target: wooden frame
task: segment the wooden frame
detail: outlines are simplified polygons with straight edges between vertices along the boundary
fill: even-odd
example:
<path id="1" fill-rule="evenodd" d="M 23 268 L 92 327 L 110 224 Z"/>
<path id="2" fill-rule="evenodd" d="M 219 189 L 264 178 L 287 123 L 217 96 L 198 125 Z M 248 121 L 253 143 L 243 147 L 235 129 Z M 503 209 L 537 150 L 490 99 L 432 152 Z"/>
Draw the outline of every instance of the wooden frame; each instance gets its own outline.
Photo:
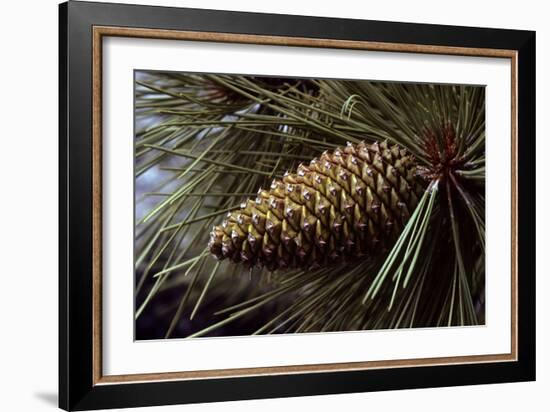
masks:
<path id="1" fill-rule="evenodd" d="M 342 20 L 284 16 L 72 2 L 60 6 L 60 89 L 60 183 L 60 406 L 68 410 L 300 395 L 527 380 L 534 380 L 534 212 L 534 81 L 534 33 L 526 32 L 423 25 L 414 25 L 414 31 L 406 24 L 348 20 L 345 24 L 336 24 Z M 347 363 L 151 374 L 102 376 L 101 279 L 102 238 L 101 233 L 101 76 L 102 38 L 106 36 L 149 38 L 389 51 L 508 58 L 512 63 L 512 177 L 512 329 L 510 354 Z M 239 23 L 232 23 L 231 15 L 239 15 Z M 337 26 L 346 26 L 348 30 L 336 30 Z M 318 33 L 330 33 L 321 38 Z M 280 26 L 294 28 L 284 30 Z M 288 23 L 279 25 L 270 22 Z"/>

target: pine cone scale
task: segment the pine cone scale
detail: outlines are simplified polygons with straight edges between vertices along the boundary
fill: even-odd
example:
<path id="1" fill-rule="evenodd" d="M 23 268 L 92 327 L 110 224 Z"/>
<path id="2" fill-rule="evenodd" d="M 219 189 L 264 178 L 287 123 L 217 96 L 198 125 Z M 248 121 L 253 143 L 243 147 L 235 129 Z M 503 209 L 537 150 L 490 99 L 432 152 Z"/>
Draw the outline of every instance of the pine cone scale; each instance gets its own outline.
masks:
<path id="1" fill-rule="evenodd" d="M 396 205 L 389 206 L 391 202 L 387 193 L 392 189 L 385 183 L 387 182 L 392 183 L 395 190 L 396 181 L 393 171 L 399 172 L 398 170 L 382 158 L 376 151 L 372 151 L 375 153 L 374 159 L 378 157 L 380 161 L 379 165 L 373 163 L 380 173 L 377 174 L 378 181 L 374 184 L 371 177 L 368 172 L 368 166 L 366 169 L 366 173 L 358 173 L 359 169 L 353 176 L 360 176 L 362 181 L 369 187 L 375 186 L 381 188 L 381 191 L 377 192 L 377 199 L 374 199 L 375 205 L 379 202 L 385 204 L 386 210 L 393 219 L 398 218 L 392 212 L 392 210 L 396 210 Z M 361 204 L 361 200 L 356 197 L 358 196 L 353 196 L 354 191 L 349 188 L 343 187 L 349 195 L 353 197 L 355 201 Z M 397 201 L 395 203 L 403 201 L 393 189 L 390 195 L 397 197 Z M 365 161 L 369 160 L 370 156 L 366 156 L 357 155 Z M 351 160 L 356 158 L 352 155 L 347 158 Z M 387 166 L 387 172 L 383 166 L 386 162 Z M 382 173 L 386 173 L 386 178 L 382 177 Z M 341 164 L 333 162 L 337 166 Z M 371 216 L 371 218 L 377 218 L 377 216 Z M 338 154 L 338 158 L 343 157 Z M 402 178 L 402 173 L 398 175 Z M 370 152 L 367 148 L 367 154 Z M 326 159 L 326 161 L 332 161 L 330 160 Z M 349 169 L 353 171 L 350 167 Z"/>

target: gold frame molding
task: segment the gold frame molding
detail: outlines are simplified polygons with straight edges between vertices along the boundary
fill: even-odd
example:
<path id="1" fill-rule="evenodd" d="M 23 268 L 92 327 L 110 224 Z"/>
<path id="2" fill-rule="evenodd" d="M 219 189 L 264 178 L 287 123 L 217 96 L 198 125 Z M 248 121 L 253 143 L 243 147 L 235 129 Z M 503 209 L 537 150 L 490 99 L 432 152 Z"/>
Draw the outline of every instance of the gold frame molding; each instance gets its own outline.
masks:
<path id="1" fill-rule="evenodd" d="M 93 26 L 93 44 L 92 79 L 93 83 L 92 144 L 93 214 L 93 260 L 92 265 L 93 287 L 93 343 L 93 385 L 145 382 L 150 381 L 183 380 L 316 372 L 327 372 L 406 367 L 517 361 L 518 348 L 517 329 L 517 295 L 518 291 L 517 272 L 517 198 L 518 188 L 517 159 L 517 52 L 511 50 L 455 47 L 325 39 L 186 31 L 164 30 L 121 27 Z M 134 374 L 126 375 L 103 375 L 102 368 L 102 210 L 102 39 L 109 36 L 116 37 L 141 38 L 286 46 L 346 49 L 410 53 L 506 58 L 511 59 L 511 142 L 511 178 L 512 182 L 511 217 L 512 233 L 511 254 L 511 354 L 498 354 L 408 359 L 320 364 L 191 371 Z"/>

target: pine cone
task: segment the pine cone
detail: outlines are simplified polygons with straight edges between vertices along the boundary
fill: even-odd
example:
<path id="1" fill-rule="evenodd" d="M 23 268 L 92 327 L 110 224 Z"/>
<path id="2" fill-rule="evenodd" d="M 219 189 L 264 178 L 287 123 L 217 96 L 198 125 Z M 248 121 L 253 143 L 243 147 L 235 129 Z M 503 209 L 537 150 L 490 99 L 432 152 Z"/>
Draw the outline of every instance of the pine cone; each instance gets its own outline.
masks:
<path id="1" fill-rule="evenodd" d="M 212 254 L 219 259 L 229 258 L 234 262 L 242 262 L 248 265 L 264 266 L 271 270 L 282 268 L 313 268 L 357 257 L 376 254 L 387 249 L 398 236 L 416 206 L 424 188 L 416 173 L 416 163 L 414 157 L 398 145 L 390 146 L 385 142 L 370 145 L 363 143 L 324 153 L 317 159 L 313 159 L 308 166 L 300 165 L 295 174 L 286 173 L 282 180 L 274 180 L 269 190 L 260 190 L 255 200 L 248 200 L 241 205 L 241 209 L 228 214 L 221 226 L 215 226 L 210 236 L 209 248 Z"/>

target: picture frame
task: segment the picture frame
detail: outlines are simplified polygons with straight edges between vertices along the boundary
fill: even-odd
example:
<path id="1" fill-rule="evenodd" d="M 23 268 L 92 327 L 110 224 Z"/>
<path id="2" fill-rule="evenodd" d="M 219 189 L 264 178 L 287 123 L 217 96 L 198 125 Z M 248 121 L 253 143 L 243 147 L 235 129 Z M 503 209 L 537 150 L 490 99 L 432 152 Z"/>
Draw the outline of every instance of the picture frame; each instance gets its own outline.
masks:
<path id="1" fill-rule="evenodd" d="M 296 16 L 70 1 L 59 6 L 59 126 L 59 243 L 59 406 L 66 410 L 83 410 L 329 394 L 524 381 L 535 380 L 535 32 L 526 31 Z M 511 133 L 510 177 L 501 179 L 511 183 L 510 214 L 511 293 L 506 298 L 509 305 L 509 353 L 421 357 L 343 362 L 274 364 L 266 366 L 119 374 L 104 374 L 105 332 L 103 250 L 103 187 L 108 177 L 102 168 L 105 143 L 102 136 L 105 116 L 103 72 L 104 42 L 107 38 L 139 39 L 178 42 L 218 43 L 232 45 L 253 45 L 332 50 L 347 50 L 435 56 L 476 57 L 509 61 L 511 90 L 509 118 L 495 120 L 507 123 Z"/>

